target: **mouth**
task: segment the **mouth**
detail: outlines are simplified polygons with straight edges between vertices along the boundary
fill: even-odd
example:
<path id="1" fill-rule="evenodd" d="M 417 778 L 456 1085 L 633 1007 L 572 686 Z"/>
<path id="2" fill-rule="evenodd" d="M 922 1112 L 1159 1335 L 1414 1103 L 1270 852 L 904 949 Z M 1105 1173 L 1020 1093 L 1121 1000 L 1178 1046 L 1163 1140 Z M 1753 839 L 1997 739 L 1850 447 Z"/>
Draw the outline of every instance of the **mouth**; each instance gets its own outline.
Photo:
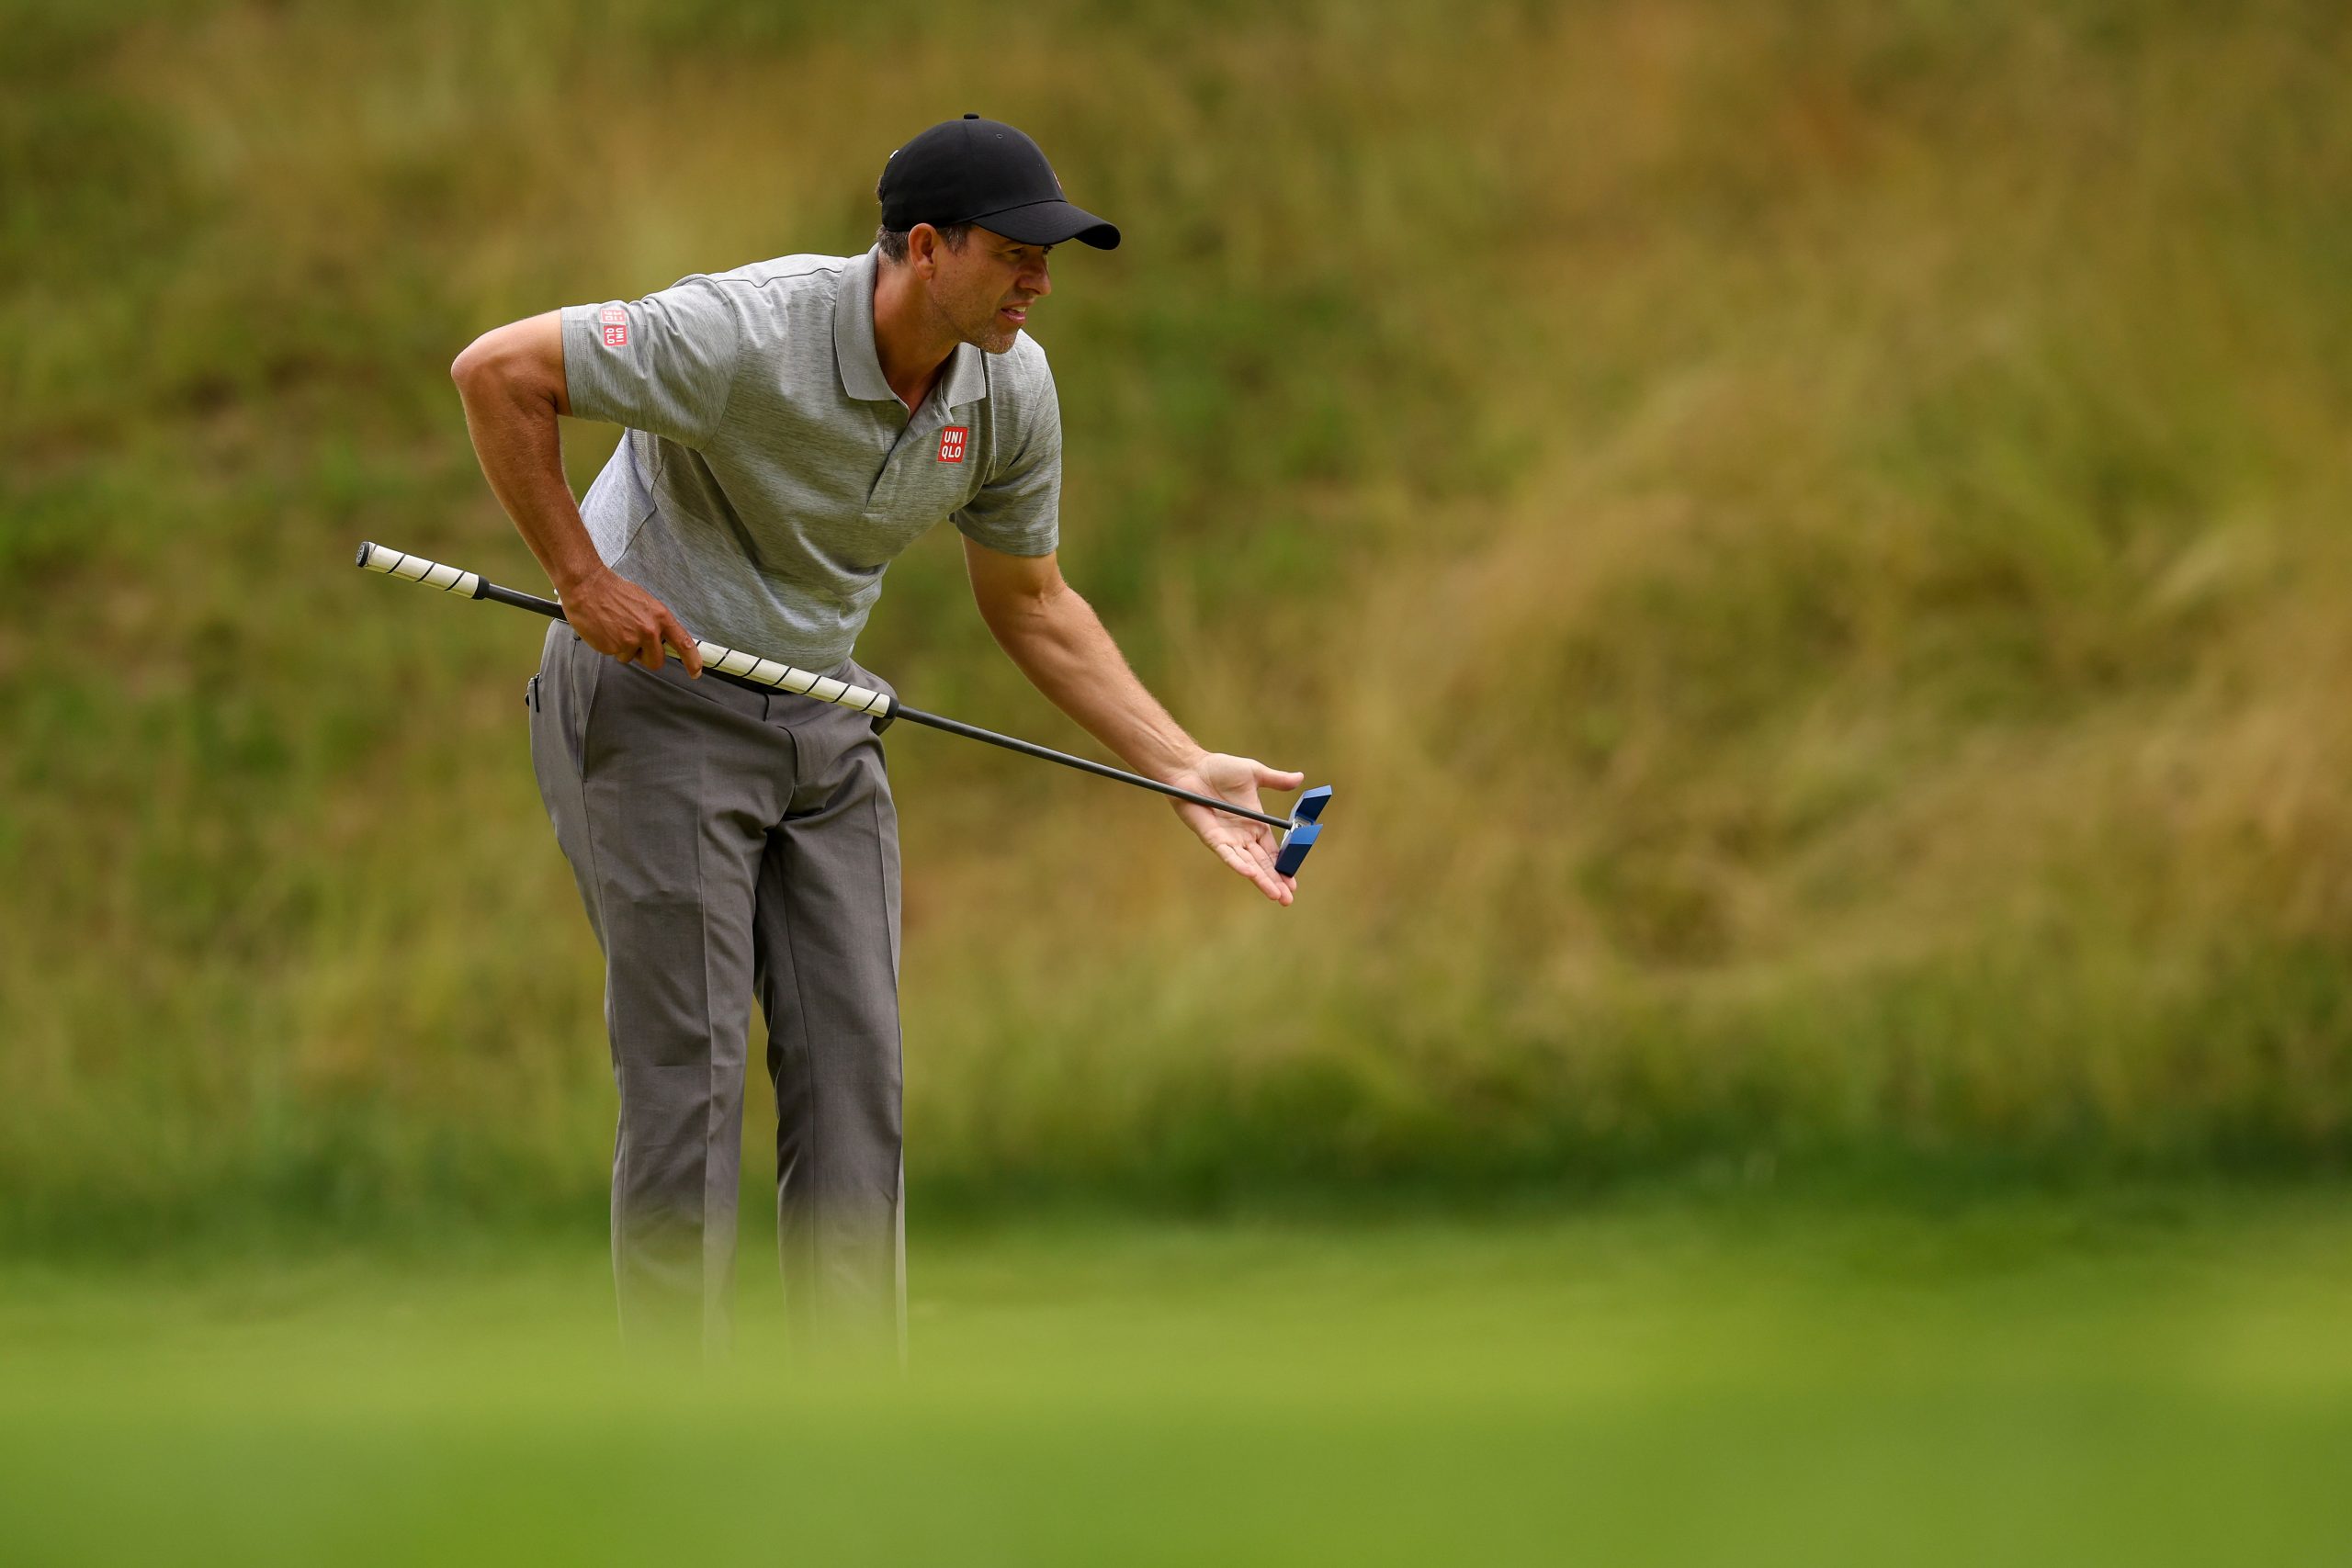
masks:
<path id="1" fill-rule="evenodd" d="M 1016 327 L 1023 326 L 1027 319 L 1027 306 L 1001 307 L 997 313 L 1000 319 Z"/>

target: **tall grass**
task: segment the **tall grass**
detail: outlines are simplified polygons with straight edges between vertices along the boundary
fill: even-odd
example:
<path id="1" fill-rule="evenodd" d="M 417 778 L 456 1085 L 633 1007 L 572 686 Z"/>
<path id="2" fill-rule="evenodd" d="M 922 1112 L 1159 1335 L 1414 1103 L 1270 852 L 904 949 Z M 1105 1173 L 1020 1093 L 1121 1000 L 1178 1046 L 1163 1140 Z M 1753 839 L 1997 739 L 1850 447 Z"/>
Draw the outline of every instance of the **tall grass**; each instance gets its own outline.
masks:
<path id="1" fill-rule="evenodd" d="M 919 1182 L 981 1200 L 1040 1187 L 1209 1197 L 1285 1180 L 1545 1181 L 1714 1161 L 2334 1167 L 2352 1145 L 2352 619 L 2346 434 L 2352 429 L 2352 120 L 2339 111 L 2352 25 L 2319 3 L 1859 4 L 1109 8 L 1064 0 L 1006 19 L 908 6 L 164 4 L 8 6 L 0 64 L 0 1186 L 12 1224 L 186 1224 L 203 1214 L 547 1213 L 594 1201 L 608 1103 L 594 952 L 528 781 L 517 695 L 538 635 L 523 618 L 392 593 L 345 565 L 366 536 L 529 582 L 533 568 L 476 475 L 444 367 L 493 322 L 783 252 L 862 247 L 875 168 L 912 127 L 972 107 L 1030 128 L 1075 196 L 1126 225 L 1121 252 L 1068 256 L 1040 318 L 1069 430 L 1063 565 L 1196 735 L 1339 784 L 1330 833 L 1295 909 L 1262 908 L 1153 805 L 978 749 L 893 734 L 907 859 L 910 1156 Z M 944 533 L 901 560 L 859 655 L 925 705 L 1079 744 L 986 641 Z M 612 434 L 575 426 L 570 468 L 584 484 Z"/>

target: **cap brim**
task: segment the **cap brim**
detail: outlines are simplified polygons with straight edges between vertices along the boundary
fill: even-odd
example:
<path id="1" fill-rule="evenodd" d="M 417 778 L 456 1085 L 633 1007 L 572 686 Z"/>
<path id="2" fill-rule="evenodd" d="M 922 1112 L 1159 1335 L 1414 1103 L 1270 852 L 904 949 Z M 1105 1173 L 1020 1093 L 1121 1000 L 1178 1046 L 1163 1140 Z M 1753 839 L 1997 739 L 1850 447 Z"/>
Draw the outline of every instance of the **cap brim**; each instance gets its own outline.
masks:
<path id="1" fill-rule="evenodd" d="M 975 215 L 968 221 L 1022 243 L 1055 244 L 1075 240 L 1092 247 L 1110 251 L 1120 243 L 1120 231 L 1114 225 L 1066 201 L 1053 200 L 1015 207 L 990 213 Z"/>

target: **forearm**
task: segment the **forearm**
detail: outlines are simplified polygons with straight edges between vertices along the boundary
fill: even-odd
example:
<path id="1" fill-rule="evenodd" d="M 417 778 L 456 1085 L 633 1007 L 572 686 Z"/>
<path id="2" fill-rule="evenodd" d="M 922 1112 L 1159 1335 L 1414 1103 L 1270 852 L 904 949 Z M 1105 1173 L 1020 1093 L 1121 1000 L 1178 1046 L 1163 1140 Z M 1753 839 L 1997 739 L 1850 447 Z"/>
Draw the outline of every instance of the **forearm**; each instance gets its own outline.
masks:
<path id="1" fill-rule="evenodd" d="M 521 363 L 490 333 L 466 351 L 452 367 L 474 450 L 490 488 L 560 593 L 577 588 L 603 571 L 603 563 L 587 532 L 562 469 L 558 415 L 564 411 L 560 380 Z"/>
<path id="2" fill-rule="evenodd" d="M 1136 678 L 1091 606 L 1076 591 L 1061 583 L 1056 590 L 989 617 L 990 630 L 1010 658 L 1045 695 L 1137 773 L 1164 781 L 1193 767 L 1204 752 Z"/>
<path id="3" fill-rule="evenodd" d="M 561 468 L 559 416 L 571 412 L 563 367 L 560 314 L 550 312 L 485 333 L 460 354 L 450 369 L 466 413 L 469 432 L 486 480 L 562 598 L 565 617 L 588 647 L 618 660 L 659 670 L 674 649 L 691 676 L 702 671 L 696 640 L 658 599 L 605 567 L 588 534 Z"/>

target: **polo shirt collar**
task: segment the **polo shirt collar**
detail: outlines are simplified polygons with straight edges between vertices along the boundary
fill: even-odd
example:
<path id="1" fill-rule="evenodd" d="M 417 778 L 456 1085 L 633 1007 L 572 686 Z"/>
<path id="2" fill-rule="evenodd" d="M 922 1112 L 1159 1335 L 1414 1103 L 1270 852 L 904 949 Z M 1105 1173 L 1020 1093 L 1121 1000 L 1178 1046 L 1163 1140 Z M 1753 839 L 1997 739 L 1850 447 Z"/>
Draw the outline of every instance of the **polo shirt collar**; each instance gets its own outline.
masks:
<path id="1" fill-rule="evenodd" d="M 857 400 L 898 402 L 898 398 L 882 373 L 874 334 L 874 299 L 880 259 L 878 246 L 851 262 L 842 273 L 833 301 L 833 336 L 839 372 L 844 393 Z M 945 367 L 940 401 L 950 408 L 985 399 L 989 391 L 982 351 L 969 344 L 958 344 Z"/>
<path id="2" fill-rule="evenodd" d="M 967 343 L 962 343 L 955 348 L 945 369 L 941 398 L 943 406 L 951 408 L 985 399 L 988 394 L 988 380 L 984 366 L 984 351 Z"/>

